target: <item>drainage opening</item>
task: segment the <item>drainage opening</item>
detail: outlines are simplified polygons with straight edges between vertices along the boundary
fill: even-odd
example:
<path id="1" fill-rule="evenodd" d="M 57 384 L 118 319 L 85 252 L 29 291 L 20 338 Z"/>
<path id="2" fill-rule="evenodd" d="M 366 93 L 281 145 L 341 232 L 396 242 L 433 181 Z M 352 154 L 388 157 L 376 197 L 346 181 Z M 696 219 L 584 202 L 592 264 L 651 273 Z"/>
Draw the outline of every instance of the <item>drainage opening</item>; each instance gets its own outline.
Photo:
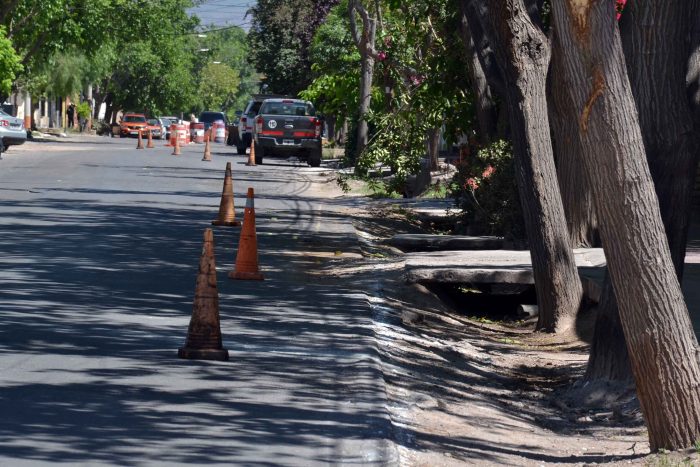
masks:
<path id="1" fill-rule="evenodd" d="M 428 287 L 444 302 L 458 312 L 468 317 L 483 318 L 496 321 L 515 321 L 531 317 L 523 312 L 523 304 L 526 311 L 533 309 L 529 305 L 537 305 L 537 300 L 534 285 L 514 284 L 478 284 L 432 284 Z"/>

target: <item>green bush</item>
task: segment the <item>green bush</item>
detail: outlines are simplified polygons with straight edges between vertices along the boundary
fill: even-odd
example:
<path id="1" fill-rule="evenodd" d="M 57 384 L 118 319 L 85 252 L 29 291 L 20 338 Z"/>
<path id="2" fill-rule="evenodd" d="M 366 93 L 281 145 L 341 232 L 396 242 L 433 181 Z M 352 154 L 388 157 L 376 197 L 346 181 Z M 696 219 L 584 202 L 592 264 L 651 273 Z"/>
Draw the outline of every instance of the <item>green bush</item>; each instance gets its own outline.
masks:
<path id="1" fill-rule="evenodd" d="M 91 110 L 89 103 L 86 101 L 85 101 L 78 103 L 76 106 L 76 111 L 79 119 L 85 118 L 89 118 Z"/>
<path id="2" fill-rule="evenodd" d="M 466 156 L 460 163 L 450 186 L 450 195 L 454 198 L 458 207 L 462 209 L 462 224 L 464 232 L 475 235 L 494 235 L 519 240 L 525 239 L 524 223 L 514 175 L 512 148 L 508 142 L 499 140 L 486 147 L 471 152 L 476 155 Z"/>

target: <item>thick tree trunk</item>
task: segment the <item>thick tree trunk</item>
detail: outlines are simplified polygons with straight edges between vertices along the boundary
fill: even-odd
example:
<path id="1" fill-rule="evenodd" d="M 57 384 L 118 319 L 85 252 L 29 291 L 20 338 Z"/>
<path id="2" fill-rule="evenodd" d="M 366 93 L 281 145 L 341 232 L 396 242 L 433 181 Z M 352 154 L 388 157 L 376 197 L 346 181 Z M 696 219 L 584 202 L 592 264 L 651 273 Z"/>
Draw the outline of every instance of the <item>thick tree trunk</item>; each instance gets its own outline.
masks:
<path id="1" fill-rule="evenodd" d="M 626 385 L 634 382 L 628 353 L 618 309 L 618 305 L 610 277 L 606 274 L 603 284 L 601 300 L 597 308 L 597 314 L 587 369 L 583 381 L 612 381 Z"/>
<path id="2" fill-rule="evenodd" d="M 692 445 L 700 436 L 700 369 L 696 354 L 697 343 L 669 251 L 658 202 L 647 163 L 636 109 L 625 65 L 620 38 L 615 25 L 614 2 L 555 0 L 553 4 L 554 22 L 566 51 L 565 64 L 571 77 L 583 144 L 587 154 L 583 166 L 592 185 L 599 217 L 601 235 L 616 296 L 641 406 L 648 427 L 651 449 L 676 449 Z"/>
<path id="3" fill-rule="evenodd" d="M 645 148 L 677 276 L 681 282 L 687 235 L 692 207 L 692 195 L 698 156 L 697 130 L 693 131 L 692 107 L 688 104 L 685 81 L 688 59 L 699 44 L 688 40 L 692 36 L 693 24 L 700 28 L 700 1 L 696 0 L 681 3 L 669 3 L 656 0 L 644 2 L 629 2 L 625 9 L 621 33 L 628 75 L 638 111 Z M 632 376 L 627 352 L 620 352 L 621 345 L 626 345 L 616 306 L 603 306 L 603 302 L 615 304 L 614 293 L 607 276 L 586 375 L 587 380 L 597 379 L 626 380 Z M 612 337 L 620 339 L 620 343 L 611 341 Z M 655 32 L 649 35 L 650 27 Z"/>
<path id="4" fill-rule="evenodd" d="M 562 62 L 564 52 L 555 30 L 552 36 L 552 61 L 549 73 L 549 99 L 550 119 L 559 186 L 572 248 L 594 247 L 598 243 L 597 224 L 590 187 L 585 178 L 582 163 L 583 156 L 574 104 L 570 94 L 571 83 Z"/>
<path id="5" fill-rule="evenodd" d="M 497 137 L 497 123 L 498 117 L 497 108 L 495 103 L 488 83 L 487 78 L 478 56 L 467 17 L 468 13 L 464 7 L 464 2 L 461 2 L 462 8 L 460 26 L 460 31 L 465 50 L 465 54 L 468 66 L 468 71 L 475 102 L 474 102 L 479 130 L 478 138 L 482 145 L 487 145 Z"/>
<path id="6" fill-rule="evenodd" d="M 682 277 L 698 156 L 700 149 L 686 90 L 686 75 L 692 50 L 690 42 L 692 27 L 700 22 L 698 0 L 685 0 L 681 2 L 670 2 L 659 0 L 629 2 L 625 9 L 621 34 L 628 74 L 638 111 L 647 159 L 656 190 L 672 257 L 678 277 Z"/>
<path id="7" fill-rule="evenodd" d="M 560 332 L 572 328 L 582 297 L 582 288 L 569 241 L 561 198 L 558 188 L 548 121 L 546 94 L 546 79 L 550 58 L 550 49 L 546 36 L 532 21 L 522 0 L 503 0 L 489 5 L 488 15 L 483 26 L 495 51 L 495 57 L 506 83 L 506 92 L 515 156 L 516 179 L 519 191 L 531 253 L 539 309 L 538 330 L 549 332 Z"/>

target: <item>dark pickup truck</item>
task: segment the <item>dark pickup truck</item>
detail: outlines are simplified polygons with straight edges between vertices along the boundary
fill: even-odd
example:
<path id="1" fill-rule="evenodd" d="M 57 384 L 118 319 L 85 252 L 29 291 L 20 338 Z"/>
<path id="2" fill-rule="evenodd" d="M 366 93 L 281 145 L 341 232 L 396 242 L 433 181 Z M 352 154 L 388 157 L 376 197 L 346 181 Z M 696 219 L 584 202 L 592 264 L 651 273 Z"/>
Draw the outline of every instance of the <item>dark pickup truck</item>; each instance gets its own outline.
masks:
<path id="1" fill-rule="evenodd" d="M 316 110 L 310 102 L 296 99 L 285 99 L 278 98 L 264 100 L 255 119 L 254 131 L 255 151 L 255 164 L 262 164 L 264 158 L 272 156 L 287 157 L 295 156 L 307 162 L 309 166 L 316 167 L 320 166 L 322 155 L 322 147 L 321 142 L 323 121 L 316 116 Z"/>

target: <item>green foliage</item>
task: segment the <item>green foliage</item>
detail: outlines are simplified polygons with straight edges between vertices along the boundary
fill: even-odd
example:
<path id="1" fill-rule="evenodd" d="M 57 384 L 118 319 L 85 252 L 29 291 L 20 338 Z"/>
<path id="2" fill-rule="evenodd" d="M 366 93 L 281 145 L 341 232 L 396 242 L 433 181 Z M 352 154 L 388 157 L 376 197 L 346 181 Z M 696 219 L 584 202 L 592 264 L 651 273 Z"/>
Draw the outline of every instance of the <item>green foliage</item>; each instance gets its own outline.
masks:
<path id="1" fill-rule="evenodd" d="M 216 110 L 225 109 L 233 103 L 239 88 L 240 80 L 238 73 L 228 66 L 222 63 L 220 64 L 209 63 L 202 70 L 199 89 L 199 94 L 202 100 L 205 109 Z"/>
<path id="2" fill-rule="evenodd" d="M 274 93 L 296 95 L 311 83 L 309 52 L 311 41 L 316 30 L 326 16 L 331 7 L 338 0 L 258 0 L 256 5 L 250 10 L 252 14 L 252 25 L 248 36 L 252 60 L 259 72 L 263 73 L 265 82 L 269 85 L 269 91 Z"/>
<path id="3" fill-rule="evenodd" d="M 79 103 L 76 105 L 76 111 L 79 119 L 85 118 L 89 118 L 91 111 L 90 105 L 88 101 L 84 101 Z"/>
<path id="4" fill-rule="evenodd" d="M 462 216 L 463 222 L 472 234 L 482 234 L 503 236 L 508 238 L 521 239 L 525 238 L 522 214 L 514 176 L 512 148 L 509 143 L 499 140 L 486 147 L 480 149 L 476 155 L 466 155 L 459 165 L 450 189 L 451 195 L 463 212 Z"/>
<path id="5" fill-rule="evenodd" d="M 357 161 L 356 172 L 360 175 L 367 175 L 370 170 L 376 166 L 385 167 L 390 167 L 391 171 L 395 175 L 390 184 L 390 190 L 400 191 L 408 175 L 416 173 L 420 170 L 421 159 L 425 153 L 425 136 L 427 129 L 427 125 L 419 120 L 415 114 L 408 112 L 401 112 L 385 116 L 371 113 L 367 119 L 381 129 L 375 133 L 366 150 Z"/>
<path id="6" fill-rule="evenodd" d="M 23 69 L 19 57 L 12 46 L 11 42 L 7 37 L 5 27 L 0 27 L 0 93 L 5 96 L 10 93 L 12 84 L 15 79 L 17 74 Z"/>
<path id="7" fill-rule="evenodd" d="M 207 63 L 218 62 L 229 67 L 237 76 L 235 80 L 239 83 L 234 96 L 225 103 L 223 110 L 227 112 L 231 118 L 235 115 L 235 111 L 243 109 L 252 95 L 258 91 L 260 79 L 259 75 L 249 62 L 249 50 L 246 33 L 243 29 L 236 27 L 228 29 L 216 30 L 206 32 L 206 38 L 201 39 L 198 43 L 209 50 L 207 54 L 200 53 L 196 56 L 207 62 L 194 68 L 201 71 Z M 201 104 L 201 109 L 207 108 L 206 104 Z M 200 77 L 200 88 L 202 83 Z"/>

